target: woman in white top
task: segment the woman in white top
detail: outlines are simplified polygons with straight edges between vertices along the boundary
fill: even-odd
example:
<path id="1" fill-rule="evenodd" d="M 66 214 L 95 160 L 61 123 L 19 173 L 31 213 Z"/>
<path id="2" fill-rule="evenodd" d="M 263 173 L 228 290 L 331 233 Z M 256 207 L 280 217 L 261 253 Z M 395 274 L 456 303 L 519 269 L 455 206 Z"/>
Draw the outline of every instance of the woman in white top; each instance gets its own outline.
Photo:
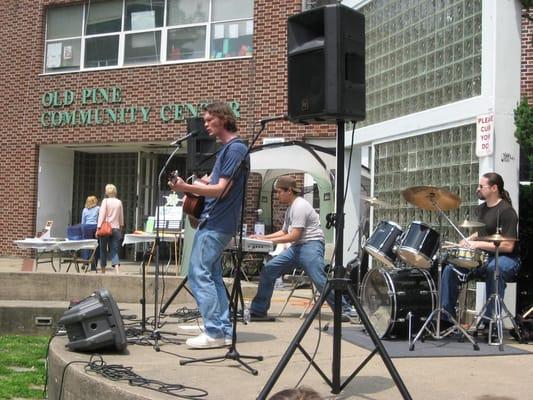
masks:
<path id="1" fill-rule="evenodd" d="M 122 202 L 117 197 L 117 188 L 112 184 L 107 184 L 105 188 L 105 198 L 101 203 L 97 226 L 99 229 L 105 220 L 112 226 L 112 235 L 105 237 L 99 237 L 100 245 L 100 264 L 102 273 L 105 273 L 107 259 L 110 258 L 112 266 L 115 268 L 115 272 L 119 273 L 120 262 L 118 252 L 122 238 L 122 230 L 124 226 L 124 219 Z"/>

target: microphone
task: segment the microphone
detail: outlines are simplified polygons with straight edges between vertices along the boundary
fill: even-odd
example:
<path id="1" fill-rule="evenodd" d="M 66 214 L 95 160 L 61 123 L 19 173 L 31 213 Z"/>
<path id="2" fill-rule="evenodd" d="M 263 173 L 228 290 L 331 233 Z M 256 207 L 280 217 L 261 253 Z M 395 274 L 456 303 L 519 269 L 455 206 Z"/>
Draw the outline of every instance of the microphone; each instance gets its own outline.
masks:
<path id="1" fill-rule="evenodd" d="M 174 146 L 180 144 L 180 143 L 189 139 L 197 136 L 201 131 L 199 130 L 194 130 L 186 135 L 172 142 L 171 142 L 170 146 Z"/>
<path id="2" fill-rule="evenodd" d="M 281 120 L 286 121 L 284 120 L 288 120 L 288 116 L 287 114 L 283 114 L 283 115 L 274 116 L 270 117 L 266 117 L 261 119 L 257 121 L 259 124 L 263 125 L 269 122 Z"/>

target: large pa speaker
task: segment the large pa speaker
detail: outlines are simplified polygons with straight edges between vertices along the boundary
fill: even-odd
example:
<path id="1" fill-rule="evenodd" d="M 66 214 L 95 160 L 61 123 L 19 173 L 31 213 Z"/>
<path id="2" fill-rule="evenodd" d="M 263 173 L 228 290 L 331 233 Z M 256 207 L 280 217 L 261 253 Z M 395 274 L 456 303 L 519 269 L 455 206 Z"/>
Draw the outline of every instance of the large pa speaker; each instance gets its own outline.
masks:
<path id="1" fill-rule="evenodd" d="M 337 4 L 319 7 L 289 17 L 288 22 L 288 114 L 290 120 L 311 123 L 331 123 L 341 120 L 359 121 L 365 119 L 366 114 L 365 83 L 365 26 L 363 14 L 343 5 Z"/>
<path id="2" fill-rule="evenodd" d="M 127 346 L 126 336 L 122 319 L 118 308 L 110 292 L 107 289 L 103 288 L 96 291 L 90 296 L 84 299 L 78 304 L 66 311 L 57 323 L 64 325 L 68 336 L 69 342 L 66 346 L 72 350 L 77 351 L 91 351 L 101 349 L 115 349 L 119 351 L 124 350 Z"/>
<path id="3" fill-rule="evenodd" d="M 195 174 L 198 176 L 202 176 L 206 173 L 210 172 L 214 166 L 215 158 L 213 155 L 217 149 L 216 138 L 210 136 L 205 128 L 203 118 L 187 118 L 187 132 L 197 131 L 201 133 L 187 141 L 187 168 L 188 174 Z"/>

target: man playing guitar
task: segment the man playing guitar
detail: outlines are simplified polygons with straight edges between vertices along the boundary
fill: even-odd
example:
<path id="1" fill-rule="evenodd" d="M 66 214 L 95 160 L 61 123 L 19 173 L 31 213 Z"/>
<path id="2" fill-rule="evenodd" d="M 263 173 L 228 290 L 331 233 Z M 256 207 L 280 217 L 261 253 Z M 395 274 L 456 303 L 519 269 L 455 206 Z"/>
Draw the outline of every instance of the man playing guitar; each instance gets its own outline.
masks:
<path id="1" fill-rule="evenodd" d="M 198 336 L 187 340 L 186 344 L 193 348 L 214 348 L 231 344 L 232 328 L 229 315 L 229 304 L 222 276 L 221 256 L 232 236 L 236 233 L 242 204 L 244 183 L 249 159 L 244 163 L 242 161 L 247 153 L 247 146 L 237 138 L 236 119 L 230 107 L 223 102 L 213 102 L 204 108 L 204 125 L 210 136 L 214 136 L 222 142 L 222 146 L 217 154 L 215 163 L 206 185 L 190 184 L 177 176 L 167 183 L 172 190 L 205 197 L 205 202 L 193 242 L 188 271 L 189 284 L 204 322 L 204 332 Z"/>

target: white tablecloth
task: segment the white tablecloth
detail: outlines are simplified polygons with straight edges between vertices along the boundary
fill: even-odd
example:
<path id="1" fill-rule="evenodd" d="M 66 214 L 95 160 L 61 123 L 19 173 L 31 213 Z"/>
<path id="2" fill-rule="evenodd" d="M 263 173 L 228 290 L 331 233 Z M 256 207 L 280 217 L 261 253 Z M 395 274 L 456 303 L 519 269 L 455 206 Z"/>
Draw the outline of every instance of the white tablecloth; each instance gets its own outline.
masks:
<path id="1" fill-rule="evenodd" d="M 72 240 L 50 239 L 29 238 L 22 240 L 15 240 L 14 242 L 20 249 L 35 249 L 47 251 L 72 251 L 84 249 L 93 249 L 97 247 L 98 243 L 97 239 Z"/>
<path id="2" fill-rule="evenodd" d="M 156 237 L 155 233 L 134 233 L 130 234 L 125 234 L 123 241 L 123 246 L 127 244 L 144 243 L 150 243 L 155 241 Z M 167 233 L 160 235 L 160 240 L 167 242 L 174 242 L 178 240 L 182 237 L 183 232 L 178 232 L 176 233 Z"/>

